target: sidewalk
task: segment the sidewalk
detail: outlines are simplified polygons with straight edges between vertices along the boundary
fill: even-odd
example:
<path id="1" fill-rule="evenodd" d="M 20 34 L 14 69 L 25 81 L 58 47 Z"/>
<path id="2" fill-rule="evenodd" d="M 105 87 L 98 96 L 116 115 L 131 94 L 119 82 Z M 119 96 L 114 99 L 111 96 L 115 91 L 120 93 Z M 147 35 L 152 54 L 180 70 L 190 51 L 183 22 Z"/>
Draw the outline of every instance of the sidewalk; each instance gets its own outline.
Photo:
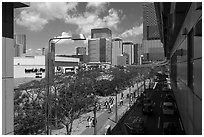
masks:
<path id="1" fill-rule="evenodd" d="M 105 133 L 105 127 L 108 125 L 110 125 L 112 129 L 115 125 L 117 124 L 112 121 L 115 121 L 115 96 L 112 96 L 114 99 L 114 105 L 112 109 L 113 111 L 113 113 L 108 113 L 106 108 L 99 111 L 97 111 L 96 115 L 98 123 L 97 124 L 97 134 L 99 134 L 101 135 Z M 88 125 L 87 120 L 88 116 L 89 116 L 93 117 L 93 113 L 91 110 L 91 112 L 84 114 L 81 115 L 80 118 L 74 120 L 73 125 L 72 131 L 72 135 L 93 135 L 93 132 L 94 128 L 87 128 L 86 126 Z M 124 97 L 125 97 L 123 106 L 118 106 L 118 121 L 126 112 L 129 108 L 129 99 L 126 98 L 126 95 L 130 92 L 128 87 L 127 89 L 123 91 Z M 66 129 L 64 126 L 64 128 L 57 130 L 52 130 L 52 135 L 66 135 Z M 100 102 L 103 102 L 111 96 L 108 96 L 109 97 L 104 97 L 100 99 Z M 137 90 L 137 84 L 135 84 L 135 85 L 132 89 L 131 87 L 131 92 Z M 119 101 L 121 94 L 117 94 L 117 101 L 119 105 Z M 139 88 L 141 84 L 142 86 L 142 83 L 139 83 Z M 109 118 L 111 119 L 108 119 Z"/>

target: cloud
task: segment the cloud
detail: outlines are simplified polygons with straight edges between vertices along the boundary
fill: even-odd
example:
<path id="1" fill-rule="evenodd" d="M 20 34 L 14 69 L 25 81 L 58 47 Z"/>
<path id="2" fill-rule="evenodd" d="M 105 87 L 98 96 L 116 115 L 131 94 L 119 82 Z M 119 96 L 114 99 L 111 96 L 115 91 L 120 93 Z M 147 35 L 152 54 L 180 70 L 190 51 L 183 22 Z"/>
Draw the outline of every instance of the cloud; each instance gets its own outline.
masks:
<path id="1" fill-rule="evenodd" d="M 32 2 L 29 8 L 22 10 L 19 16 L 16 21 L 17 24 L 25 27 L 32 31 L 37 31 L 42 30 L 47 23 L 51 20 L 60 19 L 64 19 L 68 12 L 75 11 L 76 9 L 77 3 L 71 2 L 73 3 L 58 2 L 60 3 L 54 2 L 45 3 L 39 2 L 40 3 L 34 2 Z"/>
<path id="2" fill-rule="evenodd" d="M 104 27 L 112 28 L 116 30 L 119 23 L 120 23 L 121 19 L 120 20 L 120 15 L 122 15 L 122 10 L 116 10 L 112 8 L 108 10 L 106 15 L 100 16 L 98 15 L 103 11 L 107 10 L 108 4 L 109 3 L 105 2 L 87 3 L 85 12 L 79 14 L 76 9 L 78 4 L 73 2 L 69 3 L 63 2 L 50 2 L 46 3 L 38 2 L 34 2 L 30 4 L 30 7 L 23 10 L 22 11 L 16 21 L 17 24 L 23 26 L 32 31 L 38 31 L 42 30 L 49 21 L 58 19 L 62 20 L 66 23 L 74 24 L 78 26 L 78 28 L 75 33 L 82 33 L 86 35 L 90 35 L 90 33 L 91 29 L 95 28 Z"/>
<path id="3" fill-rule="evenodd" d="M 74 41 L 70 39 L 62 39 L 58 40 L 60 39 L 56 39 L 52 41 L 55 43 L 60 44 L 64 44 L 73 43 Z M 59 36 L 55 37 L 56 38 L 70 37 L 71 36 L 71 32 L 61 32 L 63 33 Z"/>
<path id="4" fill-rule="evenodd" d="M 106 10 L 108 6 L 108 2 L 88 2 L 87 7 L 86 5 L 86 9 L 87 9 L 93 12 L 98 15 Z"/>
<path id="5" fill-rule="evenodd" d="M 33 7 L 36 11 L 37 12 L 41 13 L 41 16 L 46 19 L 48 20 L 57 19 L 64 19 L 65 15 L 66 17 L 67 12 L 71 11 L 75 11 L 76 9 L 77 3 L 73 2 L 72 3 L 58 2 L 59 3 L 55 2 L 49 2 L 45 3 L 39 2 L 41 3 L 32 3 L 32 9 Z"/>
<path id="6" fill-rule="evenodd" d="M 121 37 L 125 38 L 130 37 L 135 37 L 139 35 L 143 34 L 143 24 L 139 24 L 141 25 L 137 25 L 131 29 L 127 30 L 121 34 Z"/>
<path id="7" fill-rule="evenodd" d="M 66 23 L 69 23 L 78 25 L 78 31 L 85 34 L 89 34 L 91 30 L 91 29 L 96 28 L 103 27 L 107 27 L 117 29 L 117 25 L 120 21 L 120 18 L 118 13 L 119 12 L 114 9 L 110 9 L 108 12 L 108 15 L 102 18 L 98 16 L 98 15 L 91 12 L 84 12 L 83 14 L 72 16 L 67 16 L 66 21 Z"/>
<path id="8" fill-rule="evenodd" d="M 37 31 L 43 29 L 44 25 L 45 25 L 49 22 L 45 19 L 40 17 L 40 14 L 35 12 L 25 10 L 24 9 L 21 13 L 19 18 L 17 18 L 16 22 L 18 25 L 25 26 L 25 27 L 30 29 L 32 31 Z"/>

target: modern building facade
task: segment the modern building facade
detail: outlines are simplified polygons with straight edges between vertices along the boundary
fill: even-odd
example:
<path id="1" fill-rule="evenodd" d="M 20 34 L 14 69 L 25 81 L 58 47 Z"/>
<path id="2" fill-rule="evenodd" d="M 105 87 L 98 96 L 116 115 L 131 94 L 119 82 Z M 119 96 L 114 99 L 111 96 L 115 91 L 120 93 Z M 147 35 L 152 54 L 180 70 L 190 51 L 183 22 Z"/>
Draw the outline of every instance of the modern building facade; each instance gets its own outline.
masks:
<path id="1" fill-rule="evenodd" d="M 154 48 L 162 48 L 163 46 L 163 44 L 161 43 L 159 31 L 157 23 L 156 16 L 155 8 L 153 3 L 151 3 L 143 5 L 143 44 L 143 48 L 142 52 L 143 56 L 143 61 L 157 61 L 164 60 L 164 51 L 158 50 L 152 50 L 154 51 L 152 54 L 151 50 Z M 156 59 L 155 56 L 157 54 L 158 56 Z M 155 55 L 155 51 L 156 53 Z"/>
<path id="2" fill-rule="evenodd" d="M 27 7 L 29 6 L 29 3 L 11 2 L 2 2 L 2 133 L 3 135 L 14 134 L 14 99 L 13 101 L 14 95 L 14 86 L 13 88 L 14 82 L 13 66 L 14 48 L 14 8 L 18 8 Z"/>
<path id="3" fill-rule="evenodd" d="M 177 105 L 186 134 L 191 135 L 202 135 L 202 2 L 165 2 L 161 3 L 155 3 L 157 17 L 161 39 L 163 43 L 165 52 L 165 56 L 170 62 L 170 74 L 171 84 L 176 100 Z"/>
<path id="4" fill-rule="evenodd" d="M 128 56 L 128 61 L 127 61 L 129 65 L 133 64 L 134 60 L 134 56 L 133 53 L 134 55 L 133 45 L 131 44 L 123 44 L 123 54 L 125 54 L 125 56 Z"/>
<path id="5" fill-rule="evenodd" d="M 76 50 L 76 55 L 86 55 L 86 47 L 77 47 Z"/>
<path id="6" fill-rule="evenodd" d="M 118 56 L 121 56 L 122 54 L 122 41 L 113 41 L 112 44 L 112 65 L 118 65 L 117 62 Z"/>
<path id="7" fill-rule="evenodd" d="M 89 39 L 88 42 L 88 61 L 91 62 L 100 62 L 100 39 Z"/>
<path id="8" fill-rule="evenodd" d="M 127 53 L 123 52 L 123 56 L 125 59 L 125 66 L 130 65 L 130 55 Z"/>
<path id="9" fill-rule="evenodd" d="M 104 62 L 111 63 L 112 59 L 112 31 L 110 29 L 106 28 L 94 28 L 96 29 L 91 29 L 91 38 L 94 39 L 100 39 L 100 62 Z M 90 51 L 89 49 L 88 51 Z"/>
<path id="10" fill-rule="evenodd" d="M 24 34 L 15 34 L 14 37 L 14 51 L 15 49 L 14 53 L 15 51 L 14 56 L 16 57 L 20 57 L 21 55 L 26 53 L 26 35 Z"/>
<path id="11" fill-rule="evenodd" d="M 126 61 L 127 61 L 127 57 L 122 55 L 121 56 L 117 56 L 117 65 L 122 66 L 127 66 L 128 65 Z"/>
<path id="12" fill-rule="evenodd" d="M 111 63 L 111 44 L 110 40 L 109 40 L 105 38 L 94 38 L 96 39 L 92 39 L 88 40 L 88 54 L 89 62 L 102 62 Z"/>
<path id="13" fill-rule="evenodd" d="M 142 53 L 142 44 L 137 43 L 133 45 L 133 64 L 136 65 L 140 65 L 141 63 L 140 64 L 140 60 Z"/>
<path id="14" fill-rule="evenodd" d="M 91 29 L 91 38 L 107 38 L 111 39 L 112 37 L 112 31 L 110 29 L 106 28 L 94 28 L 96 29 Z"/>

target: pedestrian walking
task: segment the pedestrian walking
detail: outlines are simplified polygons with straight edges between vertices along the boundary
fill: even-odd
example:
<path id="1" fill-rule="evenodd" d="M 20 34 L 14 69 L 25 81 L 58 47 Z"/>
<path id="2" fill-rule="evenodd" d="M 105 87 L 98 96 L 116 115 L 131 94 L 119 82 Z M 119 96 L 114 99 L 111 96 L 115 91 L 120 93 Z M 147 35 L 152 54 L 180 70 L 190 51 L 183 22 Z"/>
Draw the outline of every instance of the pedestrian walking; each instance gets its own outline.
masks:
<path id="1" fill-rule="evenodd" d="M 124 97 L 124 93 L 122 91 L 121 96 L 122 99 Z"/>
<path id="2" fill-rule="evenodd" d="M 120 104 L 121 107 L 123 104 L 123 98 L 121 96 L 120 101 L 119 105 Z"/>
<path id="3" fill-rule="evenodd" d="M 127 93 L 127 98 L 129 98 L 129 93 Z"/>
<path id="4" fill-rule="evenodd" d="M 101 103 L 99 101 L 98 108 L 99 112 L 101 109 Z"/>
<path id="5" fill-rule="evenodd" d="M 108 113 L 112 113 L 111 105 L 112 104 L 108 103 L 108 111 L 109 109 Z"/>
<path id="6" fill-rule="evenodd" d="M 104 105 L 107 110 L 108 106 L 108 101 L 106 100 L 104 104 Z"/>
<path id="7" fill-rule="evenodd" d="M 97 122 L 97 118 L 96 120 L 93 116 L 92 119 L 92 127 L 95 127 Z"/>
<path id="8" fill-rule="evenodd" d="M 86 127 L 91 127 L 92 121 L 91 117 L 90 116 L 87 118 L 88 126 Z"/>

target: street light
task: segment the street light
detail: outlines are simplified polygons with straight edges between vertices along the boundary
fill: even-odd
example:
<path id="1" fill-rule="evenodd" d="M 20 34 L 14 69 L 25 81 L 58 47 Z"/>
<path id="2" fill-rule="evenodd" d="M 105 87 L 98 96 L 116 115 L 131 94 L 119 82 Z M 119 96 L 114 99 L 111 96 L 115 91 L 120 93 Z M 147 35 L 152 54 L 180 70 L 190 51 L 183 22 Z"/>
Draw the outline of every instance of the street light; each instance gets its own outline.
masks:
<path id="1" fill-rule="evenodd" d="M 131 59 L 130 62 L 131 60 L 130 64 L 131 66 L 132 62 L 132 47 L 134 44 L 134 43 L 130 41 L 125 41 L 127 42 L 123 42 L 122 45 L 122 53 L 123 51 L 123 45 L 131 45 Z"/>
<path id="2" fill-rule="evenodd" d="M 116 106 L 115 109 L 115 121 L 117 124 L 117 94 L 118 88 L 116 86 L 115 91 L 116 89 L 116 93 L 115 106 Z"/>
<path id="3" fill-rule="evenodd" d="M 140 65 L 142 65 L 142 63 L 144 55 L 142 55 L 144 54 L 140 55 Z"/>
<path id="4" fill-rule="evenodd" d="M 46 64 L 45 62 L 46 74 L 47 87 L 46 102 L 46 128 L 47 132 L 46 130 L 47 135 L 51 134 L 51 131 L 49 126 L 50 124 L 49 116 L 50 116 L 49 99 L 50 85 L 52 81 L 50 80 L 53 80 L 54 69 L 55 53 L 55 44 L 50 43 L 54 40 L 68 39 L 75 40 L 86 40 L 85 36 L 82 34 L 72 34 L 72 36 L 66 37 L 57 37 L 49 39 L 48 46 L 48 50 L 46 55 L 45 58 Z"/>

